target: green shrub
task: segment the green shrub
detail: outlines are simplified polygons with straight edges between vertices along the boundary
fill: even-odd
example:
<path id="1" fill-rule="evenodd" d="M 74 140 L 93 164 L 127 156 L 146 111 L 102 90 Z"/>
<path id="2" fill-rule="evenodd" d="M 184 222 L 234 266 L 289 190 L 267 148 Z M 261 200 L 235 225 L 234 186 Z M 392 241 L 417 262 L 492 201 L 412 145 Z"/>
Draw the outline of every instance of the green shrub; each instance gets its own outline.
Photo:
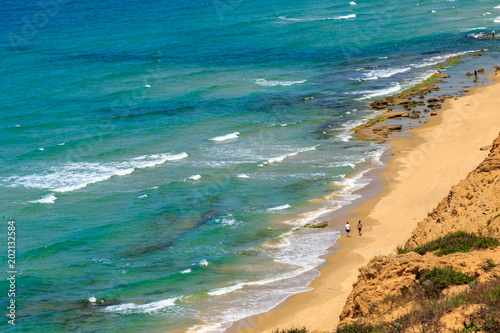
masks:
<path id="1" fill-rule="evenodd" d="M 427 243 L 420 247 L 414 249 L 415 252 L 422 255 L 430 251 L 438 251 L 434 254 L 440 256 L 458 252 L 468 252 L 473 249 L 482 249 L 500 245 L 500 242 L 494 238 L 483 236 L 478 236 L 472 233 L 468 233 L 463 231 L 458 231 Z"/>
<path id="2" fill-rule="evenodd" d="M 463 332 L 476 332 L 480 331 L 480 329 L 477 325 L 476 326 L 472 320 L 471 323 L 467 324 L 465 321 L 463 322 L 464 328 L 460 331 Z"/>
<path id="3" fill-rule="evenodd" d="M 410 250 L 401 246 L 397 246 L 396 251 L 397 254 L 404 254 L 410 252 Z"/>
<path id="4" fill-rule="evenodd" d="M 455 271 L 452 267 L 447 266 L 443 268 L 436 268 L 424 274 L 420 279 L 420 283 L 424 288 L 427 294 L 434 295 L 438 295 L 441 291 L 450 286 L 455 285 L 461 285 L 468 284 L 476 279 L 476 278 L 460 272 Z"/>
<path id="5" fill-rule="evenodd" d="M 483 270 L 488 271 L 494 268 L 496 265 L 492 259 L 486 259 L 482 266 Z"/>
<path id="6" fill-rule="evenodd" d="M 300 328 L 294 328 L 282 330 L 276 329 L 278 330 L 273 331 L 273 333 L 308 333 L 308 330 L 304 327 Z"/>
<path id="7" fill-rule="evenodd" d="M 374 326 L 368 325 L 362 325 L 355 323 L 351 324 L 347 324 L 337 329 L 336 333 L 373 333 L 378 332 Z"/>

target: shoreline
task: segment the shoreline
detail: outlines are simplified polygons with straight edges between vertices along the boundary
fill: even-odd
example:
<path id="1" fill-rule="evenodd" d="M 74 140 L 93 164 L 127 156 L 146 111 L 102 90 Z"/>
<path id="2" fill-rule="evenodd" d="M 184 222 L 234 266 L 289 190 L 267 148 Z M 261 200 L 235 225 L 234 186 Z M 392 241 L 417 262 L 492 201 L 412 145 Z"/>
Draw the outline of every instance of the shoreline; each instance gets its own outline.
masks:
<path id="1" fill-rule="evenodd" d="M 496 93 L 500 88 L 500 80 L 496 77 L 488 76 L 495 79 L 488 85 L 471 89 L 469 93 L 458 98 L 446 100 L 437 116 L 430 117 L 427 123 L 404 132 L 410 134 L 393 136 L 389 140 L 391 157 L 381 174 L 374 176 L 382 179 L 382 190 L 375 197 L 366 199 L 340 216 L 333 218 L 346 220 L 361 219 L 363 223 L 363 236 L 358 236 L 354 226 L 351 238 L 345 238 L 345 233 L 339 238 L 337 248 L 320 268 L 321 275 L 309 283 L 310 291 L 293 295 L 276 307 L 268 312 L 235 322 L 226 332 L 271 332 L 278 328 L 305 327 L 311 331 L 334 331 L 339 321 L 339 316 L 355 281 L 358 275 L 358 268 L 364 265 L 376 255 L 384 255 L 394 252 L 397 246 L 402 245 L 408 240 L 414 228 L 448 193 L 451 187 L 463 179 L 487 156 L 488 152 L 480 149 L 491 144 L 498 134 L 500 123 L 500 94 Z"/>

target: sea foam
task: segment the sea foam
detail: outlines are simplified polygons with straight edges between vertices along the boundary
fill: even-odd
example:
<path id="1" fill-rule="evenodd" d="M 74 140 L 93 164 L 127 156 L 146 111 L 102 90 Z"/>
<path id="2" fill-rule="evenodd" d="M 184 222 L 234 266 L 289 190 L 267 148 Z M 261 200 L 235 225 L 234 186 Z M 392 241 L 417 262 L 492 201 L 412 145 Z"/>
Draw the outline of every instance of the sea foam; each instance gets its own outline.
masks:
<path id="1" fill-rule="evenodd" d="M 358 93 L 365 94 L 360 98 L 357 100 L 361 100 L 368 99 L 383 96 L 391 95 L 396 93 L 402 90 L 402 86 L 398 83 L 396 82 L 391 85 L 391 86 L 375 90 L 358 92 Z"/>
<path id="2" fill-rule="evenodd" d="M 265 79 L 256 79 L 255 82 L 255 84 L 268 87 L 281 86 L 290 86 L 296 84 L 300 84 L 305 82 L 308 80 L 292 81 L 283 81 L 271 80 L 269 81 Z"/>
<path id="3" fill-rule="evenodd" d="M 295 152 L 294 152 L 280 156 L 268 159 L 268 160 L 258 165 L 261 167 L 262 167 L 265 165 L 273 164 L 277 162 L 281 162 L 285 160 L 286 158 L 298 155 L 299 154 L 305 152 L 316 150 L 316 148 L 320 145 L 315 145 L 317 146 L 302 149 Z"/>
<path id="4" fill-rule="evenodd" d="M 91 162 L 74 162 L 68 163 L 58 166 L 49 167 L 46 172 L 24 176 L 13 176 L 3 180 L 7 183 L 6 187 L 20 187 L 46 189 L 56 192 L 71 192 L 85 187 L 91 184 L 107 180 L 114 176 L 122 176 L 131 174 L 137 169 L 152 167 L 163 164 L 168 161 L 177 161 L 188 157 L 187 153 L 171 154 L 160 154 L 146 155 L 119 162 L 107 162 L 101 163 Z"/>
<path id="5" fill-rule="evenodd" d="M 209 139 L 212 141 L 224 141 L 232 139 L 237 139 L 239 137 L 240 133 L 239 132 L 236 132 L 225 135 L 216 137 Z"/>
<path id="6" fill-rule="evenodd" d="M 150 303 L 142 304 L 128 303 L 116 305 L 108 306 L 103 311 L 110 312 L 115 312 L 123 314 L 136 313 L 154 313 L 164 308 L 175 306 L 175 303 L 178 299 L 178 297 L 172 298 L 160 301 Z"/>
<path id="7" fill-rule="evenodd" d="M 56 202 L 54 201 L 58 199 L 57 198 L 53 193 L 51 193 L 38 200 L 32 201 L 28 201 L 31 203 L 36 203 L 51 204 Z"/>
<path id="8" fill-rule="evenodd" d="M 266 210 L 269 212 L 278 211 L 287 209 L 291 207 L 289 204 L 284 204 L 286 205 L 280 205 L 282 206 L 273 207 Z"/>

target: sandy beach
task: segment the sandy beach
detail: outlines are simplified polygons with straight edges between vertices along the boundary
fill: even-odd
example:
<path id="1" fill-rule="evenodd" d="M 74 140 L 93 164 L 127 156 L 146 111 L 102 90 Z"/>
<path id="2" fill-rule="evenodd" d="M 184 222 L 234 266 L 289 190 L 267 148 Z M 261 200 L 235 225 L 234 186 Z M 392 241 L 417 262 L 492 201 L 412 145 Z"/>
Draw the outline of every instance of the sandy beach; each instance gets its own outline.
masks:
<path id="1" fill-rule="evenodd" d="M 498 135 L 500 128 L 500 81 L 495 75 L 493 84 L 473 89 L 466 95 L 459 98 L 446 100 L 441 111 L 420 127 L 408 131 L 411 135 L 392 139 L 391 160 L 382 174 L 384 191 L 375 198 L 366 201 L 353 211 L 359 216 L 349 219 L 353 226 L 359 218 L 363 223 L 363 236 L 358 236 L 355 226 L 348 239 L 344 234 L 338 242 L 343 246 L 327 259 L 328 264 L 321 271 L 321 275 L 310 284 L 311 291 L 292 296 L 284 304 L 273 310 L 256 317 L 236 323 L 230 330 L 247 333 L 260 332 L 271 332 L 278 328 L 305 327 L 311 331 L 330 332 L 336 328 L 341 311 L 358 275 L 358 268 L 366 264 L 373 256 L 393 253 L 396 247 L 405 243 L 418 223 L 448 194 L 450 188 L 466 177 L 488 154 L 488 150 L 481 150 L 484 146 L 489 146 Z"/>

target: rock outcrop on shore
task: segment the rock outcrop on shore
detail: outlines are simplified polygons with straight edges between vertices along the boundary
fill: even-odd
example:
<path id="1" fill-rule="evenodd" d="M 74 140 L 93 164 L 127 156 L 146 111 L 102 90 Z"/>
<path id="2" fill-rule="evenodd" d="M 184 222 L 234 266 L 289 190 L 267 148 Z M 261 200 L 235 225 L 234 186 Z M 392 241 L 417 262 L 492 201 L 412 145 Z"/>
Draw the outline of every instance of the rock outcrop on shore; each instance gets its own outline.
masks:
<path id="1" fill-rule="evenodd" d="M 453 232 L 462 231 L 490 237 L 494 239 L 500 239 L 500 135 L 493 143 L 487 158 L 459 184 L 453 187 L 449 193 L 428 216 L 425 220 L 421 221 L 406 244 L 396 254 L 374 257 L 368 265 L 359 269 L 360 273 L 358 278 L 340 316 L 340 327 L 347 325 L 386 325 L 383 331 L 392 332 L 465 332 L 463 328 L 472 327 L 477 331 L 490 332 L 483 327 L 492 326 L 493 332 L 500 327 L 500 322 L 496 321 L 500 309 L 487 311 L 477 295 L 493 285 L 493 292 L 500 293 L 500 248 L 490 248 L 462 253 L 456 253 L 439 256 L 429 252 L 423 255 L 409 251 Z M 474 284 L 448 287 L 439 294 L 429 298 L 425 295 L 425 285 L 421 279 L 424 274 L 434 269 L 448 267 L 477 279 Z M 448 304 L 453 301 L 464 299 L 463 304 L 453 307 Z M 433 308 L 421 305 L 426 303 L 433 304 Z M 435 310 L 439 306 L 444 309 Z"/>

